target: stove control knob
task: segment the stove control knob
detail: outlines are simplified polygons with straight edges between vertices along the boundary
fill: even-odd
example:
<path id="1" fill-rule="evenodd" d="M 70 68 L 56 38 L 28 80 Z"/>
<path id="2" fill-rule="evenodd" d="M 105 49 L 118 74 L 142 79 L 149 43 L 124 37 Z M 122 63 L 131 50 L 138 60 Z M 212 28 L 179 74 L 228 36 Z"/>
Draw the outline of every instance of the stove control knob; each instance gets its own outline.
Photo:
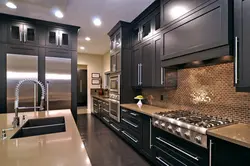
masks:
<path id="1" fill-rule="evenodd" d="M 166 124 L 163 122 L 162 124 L 161 122 L 161 127 L 164 128 L 165 128 Z"/>
<path id="2" fill-rule="evenodd" d="M 181 135 L 181 128 L 180 127 L 175 130 L 178 135 Z"/>
<path id="3" fill-rule="evenodd" d="M 195 139 L 196 142 L 200 144 L 202 139 L 201 136 L 196 136 Z"/>
<path id="4" fill-rule="evenodd" d="M 190 131 L 188 131 L 184 133 L 185 137 L 189 139 L 191 135 Z"/>
<path id="5" fill-rule="evenodd" d="M 159 125 L 159 121 L 157 120 L 153 123 L 157 126 Z"/>
<path id="6" fill-rule="evenodd" d="M 168 130 L 172 132 L 173 131 L 173 127 L 170 125 L 166 128 L 168 128 Z"/>

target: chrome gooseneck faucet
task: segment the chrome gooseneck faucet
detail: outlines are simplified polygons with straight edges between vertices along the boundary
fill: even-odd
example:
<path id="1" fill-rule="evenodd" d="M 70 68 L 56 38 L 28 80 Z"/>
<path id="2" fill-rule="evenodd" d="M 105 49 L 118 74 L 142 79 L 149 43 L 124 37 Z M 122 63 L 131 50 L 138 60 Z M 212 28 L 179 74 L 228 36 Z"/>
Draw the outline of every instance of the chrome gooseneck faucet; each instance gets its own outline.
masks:
<path id="1" fill-rule="evenodd" d="M 44 105 L 45 93 L 45 88 L 43 84 L 39 81 L 35 79 L 26 79 L 19 81 L 19 82 L 16 87 L 15 92 L 15 102 L 14 106 L 15 112 L 15 116 L 13 122 L 13 127 L 16 127 L 20 125 L 20 118 L 18 116 L 18 110 L 25 109 L 29 109 L 33 108 L 38 109 L 41 111 L 44 110 L 44 106 L 42 105 Z M 36 107 L 37 106 L 33 107 L 19 107 L 19 91 L 22 84 L 26 82 L 33 82 L 39 84 L 42 90 L 40 106 Z"/>

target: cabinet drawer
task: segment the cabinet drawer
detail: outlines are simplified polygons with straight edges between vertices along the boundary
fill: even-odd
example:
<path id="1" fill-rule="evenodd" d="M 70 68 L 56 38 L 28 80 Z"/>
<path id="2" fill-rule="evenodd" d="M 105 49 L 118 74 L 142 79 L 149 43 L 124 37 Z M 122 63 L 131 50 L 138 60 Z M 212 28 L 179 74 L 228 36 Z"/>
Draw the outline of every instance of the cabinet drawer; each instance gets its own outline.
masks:
<path id="1" fill-rule="evenodd" d="M 121 108 L 121 115 L 127 116 L 126 115 L 129 117 L 135 118 L 138 120 L 136 121 L 141 121 L 140 117 L 141 119 L 141 115 L 140 114 L 135 112 L 135 111 L 128 110 L 123 108 Z"/>
<path id="2" fill-rule="evenodd" d="M 140 123 L 139 124 L 137 120 L 126 115 L 124 116 L 123 114 L 121 117 L 121 123 L 124 127 L 125 126 L 130 129 L 136 132 L 139 132 L 141 128 L 141 124 Z"/>
<path id="3" fill-rule="evenodd" d="M 141 139 L 140 140 L 139 135 L 130 130 L 125 128 L 126 127 L 122 127 L 122 131 L 121 132 L 124 139 L 128 141 L 131 145 L 138 149 L 140 149 Z"/>
<path id="4" fill-rule="evenodd" d="M 154 147 L 153 150 L 154 148 L 154 161 L 156 165 L 163 166 L 196 166 L 196 165 L 186 162 L 184 162 L 178 159 L 167 152 L 165 152 L 162 150 L 158 148 Z"/>
<path id="5" fill-rule="evenodd" d="M 121 128 L 120 124 L 112 120 L 111 121 L 110 125 L 111 129 L 113 129 L 115 132 L 120 134 L 121 130 Z"/>
<path id="6" fill-rule="evenodd" d="M 53 57 L 58 57 L 67 58 L 71 58 L 71 52 L 61 49 L 53 49 L 47 48 L 46 51 L 46 56 Z"/>

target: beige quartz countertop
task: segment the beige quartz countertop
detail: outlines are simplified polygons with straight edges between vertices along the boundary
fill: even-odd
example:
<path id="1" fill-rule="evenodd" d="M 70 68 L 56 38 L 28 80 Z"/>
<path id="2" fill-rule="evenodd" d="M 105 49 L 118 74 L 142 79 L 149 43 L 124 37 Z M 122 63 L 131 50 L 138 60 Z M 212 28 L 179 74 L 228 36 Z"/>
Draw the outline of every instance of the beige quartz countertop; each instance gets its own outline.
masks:
<path id="1" fill-rule="evenodd" d="M 106 101 L 108 102 L 109 100 L 109 98 L 97 95 L 93 95 L 91 96 L 101 100 Z"/>
<path id="2" fill-rule="evenodd" d="M 137 105 L 138 104 L 121 104 L 121 107 L 134 111 L 151 116 L 155 113 L 159 112 L 163 112 L 170 111 L 169 109 L 157 107 L 153 106 L 147 105 L 144 104 L 140 109 Z"/>
<path id="3" fill-rule="evenodd" d="M 90 160 L 88 156 L 84 145 L 82 142 L 80 135 L 73 118 L 70 110 L 54 110 L 56 111 L 34 112 L 24 113 L 20 113 L 19 116 L 26 115 L 28 119 L 32 119 L 64 116 L 66 128 L 66 132 L 36 136 L 14 139 L 9 139 L 18 129 L 18 128 L 12 131 L 6 131 L 8 138 L 4 140 L 0 140 L 0 165 L 3 166 L 91 166 Z M 0 114 L 0 129 L 10 128 L 14 116 L 13 112 L 8 114 Z"/>
<path id="4" fill-rule="evenodd" d="M 245 147 L 250 148 L 250 124 L 244 124 L 238 123 L 240 124 L 236 124 L 211 130 L 208 131 L 207 134 L 221 139 L 226 141 L 240 145 Z"/>

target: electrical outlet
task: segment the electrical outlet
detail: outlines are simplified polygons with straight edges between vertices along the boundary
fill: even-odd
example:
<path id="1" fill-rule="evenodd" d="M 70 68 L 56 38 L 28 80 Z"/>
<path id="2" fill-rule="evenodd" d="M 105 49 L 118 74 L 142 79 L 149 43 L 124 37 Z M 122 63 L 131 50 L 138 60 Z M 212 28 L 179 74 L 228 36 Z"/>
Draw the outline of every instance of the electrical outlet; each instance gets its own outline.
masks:
<path id="1" fill-rule="evenodd" d="M 161 101 L 166 100 L 167 100 L 167 94 L 162 94 L 161 97 Z"/>

